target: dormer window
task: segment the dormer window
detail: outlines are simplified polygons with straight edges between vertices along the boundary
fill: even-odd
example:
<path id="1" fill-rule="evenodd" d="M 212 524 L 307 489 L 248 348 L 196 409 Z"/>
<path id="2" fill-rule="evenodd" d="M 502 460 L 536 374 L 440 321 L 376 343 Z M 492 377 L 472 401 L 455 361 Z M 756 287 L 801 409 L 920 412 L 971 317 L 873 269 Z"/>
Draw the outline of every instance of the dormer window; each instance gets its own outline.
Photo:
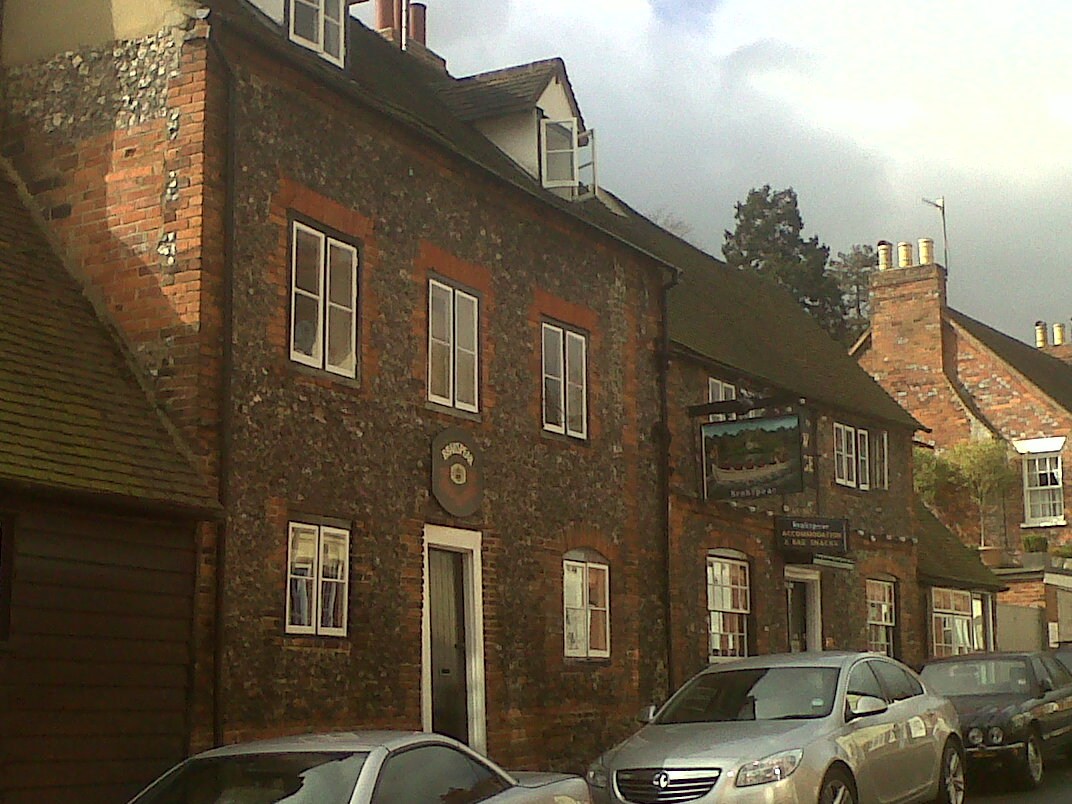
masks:
<path id="1" fill-rule="evenodd" d="M 577 195 L 586 195 L 595 191 L 596 185 L 595 150 L 595 135 L 593 130 L 581 131 L 576 117 L 562 120 L 541 119 L 541 169 L 543 186 L 550 189 L 566 188 L 577 191 Z"/>
<path id="2" fill-rule="evenodd" d="M 292 41 L 317 53 L 326 60 L 340 66 L 344 66 L 344 40 L 345 0 L 291 0 L 290 27 L 290 37 Z"/>

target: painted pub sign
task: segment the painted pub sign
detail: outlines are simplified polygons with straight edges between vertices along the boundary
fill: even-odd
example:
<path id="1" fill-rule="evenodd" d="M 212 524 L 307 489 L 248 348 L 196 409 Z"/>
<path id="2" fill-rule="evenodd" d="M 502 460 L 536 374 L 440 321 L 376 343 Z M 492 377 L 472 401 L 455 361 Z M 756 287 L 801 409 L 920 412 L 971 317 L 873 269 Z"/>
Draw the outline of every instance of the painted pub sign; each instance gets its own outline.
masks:
<path id="1" fill-rule="evenodd" d="M 448 513 L 460 517 L 468 516 L 479 510 L 482 501 L 484 488 L 484 473 L 481 453 L 470 435 L 460 428 L 452 427 L 441 432 L 433 439 L 431 459 L 432 471 L 432 491 L 437 500 Z"/>
<path id="2" fill-rule="evenodd" d="M 801 429 L 799 415 L 795 414 L 760 418 L 745 418 L 732 421 L 707 422 L 701 426 L 704 472 L 704 489 L 706 499 L 747 499 L 765 496 L 800 492 L 803 488 L 801 448 Z"/>

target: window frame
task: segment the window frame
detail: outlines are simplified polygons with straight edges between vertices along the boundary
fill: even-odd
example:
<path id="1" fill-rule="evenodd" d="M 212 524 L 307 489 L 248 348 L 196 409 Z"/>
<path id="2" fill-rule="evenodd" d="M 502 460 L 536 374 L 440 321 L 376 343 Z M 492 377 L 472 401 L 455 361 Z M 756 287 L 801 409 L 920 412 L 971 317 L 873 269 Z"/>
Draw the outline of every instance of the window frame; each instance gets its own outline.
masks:
<path id="1" fill-rule="evenodd" d="M 350 579 L 350 556 L 351 530 L 338 526 L 296 519 L 288 521 L 287 536 L 287 560 L 285 582 L 285 609 L 284 630 L 287 635 L 310 636 L 346 637 L 348 626 Z M 295 532 L 302 529 L 314 530 L 315 540 L 314 565 L 310 576 L 304 576 L 293 573 L 295 546 Z M 313 595 L 309 603 L 310 625 L 296 625 L 291 622 L 293 607 L 292 580 L 312 578 Z M 324 626 L 321 621 L 321 606 L 325 583 L 343 587 L 342 626 Z M 323 572 L 325 537 L 342 538 L 343 579 L 325 578 Z"/>
<path id="2" fill-rule="evenodd" d="M 604 659 L 610 657 L 611 645 L 610 600 L 610 562 L 593 558 L 582 558 L 572 557 L 568 554 L 562 560 L 563 568 L 563 645 L 565 658 L 588 659 Z M 567 613 L 571 610 L 584 612 L 584 646 L 578 650 L 570 650 L 567 638 Z M 566 574 L 569 566 L 580 570 L 582 586 L 582 607 L 570 606 L 566 596 Z M 590 599 L 591 586 L 590 573 L 594 570 L 605 573 L 604 586 L 606 596 L 602 606 L 593 606 Z M 591 645 L 592 621 L 593 613 L 602 613 L 606 637 L 606 646 L 605 650 L 593 649 Z"/>
<path id="3" fill-rule="evenodd" d="M 553 321 L 542 321 L 541 326 L 541 417 L 543 429 L 549 432 L 583 440 L 588 439 L 588 336 L 584 332 Z M 582 362 L 580 392 L 581 408 L 580 419 L 581 425 L 580 430 L 571 426 L 570 388 L 577 386 L 570 379 L 572 363 L 570 356 L 570 340 L 580 344 Z M 562 425 L 557 425 L 547 420 L 547 385 L 549 379 L 558 380 L 560 407 L 562 418 Z M 547 337 L 548 333 L 556 333 L 561 352 L 560 356 L 561 376 L 556 377 L 548 374 L 548 360 Z"/>
<path id="4" fill-rule="evenodd" d="M 875 448 L 875 454 L 872 463 L 874 473 L 872 486 L 876 489 L 889 490 L 889 465 L 888 461 L 889 453 L 888 431 L 883 430 L 878 432 L 877 436 L 874 442 Z"/>
<path id="5" fill-rule="evenodd" d="M 871 473 L 870 454 L 870 435 L 868 429 L 856 428 L 856 453 L 857 469 L 856 474 L 857 488 L 861 490 L 870 490 L 870 477 Z"/>
<path id="6" fill-rule="evenodd" d="M 578 119 L 574 117 L 559 119 L 545 118 L 540 118 L 540 157 L 541 179 L 543 187 L 551 189 L 556 188 L 576 188 L 580 182 L 580 166 L 579 143 L 580 135 Z M 571 178 L 567 179 L 551 179 L 548 174 L 548 167 L 551 155 L 564 154 L 570 154 Z M 570 133 L 571 147 L 567 149 L 551 149 L 546 130 L 551 126 L 560 126 L 568 129 Z"/>
<path id="7" fill-rule="evenodd" d="M 347 24 L 349 14 L 348 0 L 288 0 L 287 6 L 289 15 L 288 32 L 290 41 L 315 53 L 327 61 L 341 68 L 345 68 Z M 298 5 L 316 8 L 317 22 L 317 40 L 308 39 L 296 31 L 296 9 Z M 339 54 L 333 54 L 327 50 L 325 44 L 328 28 L 333 22 L 339 27 Z M 338 4 L 340 17 L 337 21 L 333 21 L 327 13 L 327 6 L 334 2 Z"/>
<path id="8" fill-rule="evenodd" d="M 429 276 L 428 280 L 427 319 L 427 398 L 429 402 L 473 414 L 480 413 L 480 370 L 481 366 L 480 315 L 481 299 L 478 294 L 442 278 Z M 472 305 L 473 317 L 473 326 L 471 334 L 473 346 L 472 396 L 474 401 L 470 404 L 459 400 L 459 376 L 458 366 L 460 353 L 469 354 L 468 350 L 463 350 L 458 338 L 459 300 Z M 446 344 L 449 360 L 447 370 L 449 397 L 433 393 L 433 348 L 436 343 Z M 434 294 L 439 291 L 448 292 L 450 317 L 447 323 L 448 341 L 439 341 L 434 338 Z"/>
<path id="9" fill-rule="evenodd" d="M 326 227 L 322 228 L 295 217 L 291 221 L 291 231 L 289 255 L 290 287 L 289 344 L 290 361 L 321 371 L 350 379 L 356 379 L 359 360 L 360 273 L 360 251 L 357 245 L 334 235 Z M 348 309 L 352 318 L 349 348 L 352 366 L 329 363 L 330 312 L 338 308 Z M 318 288 L 316 294 L 298 286 L 298 259 L 299 235 L 311 235 L 317 239 L 319 251 Z M 295 331 L 299 298 L 315 298 L 317 306 L 316 341 L 315 354 L 309 355 L 295 348 Z M 352 289 L 352 305 L 347 308 L 331 300 L 330 286 L 333 248 L 350 254 L 350 281 Z"/>
<path id="10" fill-rule="evenodd" d="M 1064 509 L 1063 468 L 1062 452 L 1058 451 L 1032 452 L 1022 454 L 1022 471 L 1024 515 L 1023 524 L 1027 526 L 1057 526 L 1066 524 Z M 1035 485 L 1032 481 L 1032 477 L 1040 477 L 1042 472 L 1038 470 L 1032 471 L 1031 466 L 1040 461 L 1057 461 L 1053 472 L 1056 476 L 1056 483 L 1052 485 Z M 1040 495 L 1054 493 L 1057 500 L 1051 500 L 1049 505 L 1055 505 L 1058 513 L 1039 516 L 1032 516 L 1032 500 L 1034 495 Z"/>
<path id="11" fill-rule="evenodd" d="M 707 556 L 705 564 L 706 571 L 707 623 L 707 646 L 708 662 L 713 663 L 751 655 L 750 642 L 751 598 L 751 576 L 750 563 L 746 559 L 715 553 Z M 712 641 L 716 633 L 721 637 L 729 637 L 730 645 L 735 640 L 739 642 L 742 652 L 715 653 L 712 648 Z M 716 615 L 741 617 L 742 630 L 734 632 L 723 630 L 715 630 Z M 713 583 L 713 570 L 718 564 L 726 567 L 726 575 L 731 582 L 727 585 Z M 733 584 L 730 576 L 734 568 L 744 570 L 745 582 L 743 586 Z M 722 596 L 725 600 L 727 592 L 730 605 L 726 608 L 717 607 L 715 598 L 719 596 L 713 593 L 717 590 L 725 590 Z M 745 607 L 733 606 L 734 591 L 744 589 Z"/>
<path id="12" fill-rule="evenodd" d="M 708 384 L 707 399 L 708 403 L 732 401 L 737 399 L 738 390 L 737 386 L 715 377 L 708 376 Z M 736 420 L 737 416 L 735 413 L 722 414 L 718 413 L 713 413 L 708 416 L 708 422 L 719 422 Z"/>
<path id="13" fill-rule="evenodd" d="M 939 657 L 969 653 L 980 649 L 975 622 L 974 601 L 977 594 L 980 600 L 984 595 L 966 590 L 947 587 L 932 587 L 930 596 L 931 636 L 932 656 Z M 968 643 L 958 642 L 958 623 L 962 624 L 959 630 L 968 636 Z M 939 606 L 939 594 L 949 597 L 950 605 L 943 607 Z M 938 640 L 947 630 L 954 641 L 948 642 Z M 966 600 L 968 604 L 957 607 L 955 600 Z M 991 638 L 985 634 L 989 633 L 988 625 L 983 638 L 989 642 Z M 943 620 L 943 626 L 939 628 L 939 620 Z"/>
<path id="14" fill-rule="evenodd" d="M 897 621 L 897 595 L 896 582 L 878 578 L 866 578 L 865 594 L 867 606 L 868 650 L 894 658 L 896 653 Z M 872 635 L 879 632 L 885 636 L 882 640 L 874 639 Z M 880 596 L 872 595 L 879 588 L 884 593 Z M 875 616 L 877 610 L 879 616 Z M 883 644 L 885 649 L 880 648 Z"/>
<path id="15" fill-rule="evenodd" d="M 856 452 L 857 448 L 856 428 L 834 421 L 834 448 L 835 484 L 851 488 L 857 488 L 857 479 L 856 475 L 858 468 Z"/>

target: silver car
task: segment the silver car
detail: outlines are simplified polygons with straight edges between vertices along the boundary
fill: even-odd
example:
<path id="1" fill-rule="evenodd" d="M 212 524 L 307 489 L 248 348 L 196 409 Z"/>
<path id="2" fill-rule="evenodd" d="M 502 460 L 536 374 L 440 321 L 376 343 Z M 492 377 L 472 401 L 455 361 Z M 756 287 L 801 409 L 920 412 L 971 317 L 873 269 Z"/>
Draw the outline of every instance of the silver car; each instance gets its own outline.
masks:
<path id="1" fill-rule="evenodd" d="M 465 804 L 479 801 L 494 804 L 584 804 L 590 801 L 585 780 L 566 774 L 527 772 L 510 774 L 459 742 L 440 735 L 414 732 L 368 731 L 325 735 L 309 735 L 228 746 L 201 753 L 176 766 L 133 799 L 132 804 L 380 804 Z"/>
<path id="2" fill-rule="evenodd" d="M 692 678 L 656 713 L 653 706 L 641 718 L 648 722 L 640 731 L 599 758 L 587 771 L 594 802 L 644 804 L 692 802 L 807 804 L 938 801 L 944 804 L 962 804 L 964 797 L 963 751 L 956 712 L 948 701 L 927 691 L 914 672 L 900 663 L 875 654 L 819 652 L 754 657 L 711 666 Z"/>

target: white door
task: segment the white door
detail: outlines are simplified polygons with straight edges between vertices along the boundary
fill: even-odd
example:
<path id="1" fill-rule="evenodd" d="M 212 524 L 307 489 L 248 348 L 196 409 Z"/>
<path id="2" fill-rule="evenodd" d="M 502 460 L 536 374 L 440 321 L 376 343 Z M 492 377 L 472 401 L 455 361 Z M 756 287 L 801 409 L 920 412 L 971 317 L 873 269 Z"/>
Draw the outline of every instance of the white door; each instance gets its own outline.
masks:
<path id="1" fill-rule="evenodd" d="M 819 651 L 823 650 L 821 603 L 821 574 L 817 568 L 792 565 L 785 568 L 785 581 L 787 597 L 788 650 L 792 652 L 807 651 Z"/>
<path id="2" fill-rule="evenodd" d="M 424 731 L 440 731 L 461 738 L 475 750 L 486 754 L 486 714 L 481 544 L 481 532 L 426 525 L 424 531 L 424 548 L 422 632 L 422 720 Z"/>

